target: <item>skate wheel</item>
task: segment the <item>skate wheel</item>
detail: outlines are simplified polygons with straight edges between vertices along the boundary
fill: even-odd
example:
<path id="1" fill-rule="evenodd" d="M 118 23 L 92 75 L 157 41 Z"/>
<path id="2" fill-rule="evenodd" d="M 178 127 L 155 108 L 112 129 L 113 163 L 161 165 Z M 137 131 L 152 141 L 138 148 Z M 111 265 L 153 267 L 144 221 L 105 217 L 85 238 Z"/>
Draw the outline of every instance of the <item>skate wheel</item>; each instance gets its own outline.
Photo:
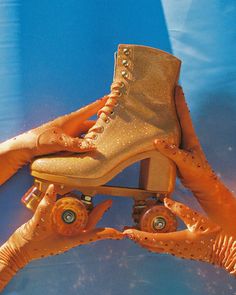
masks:
<path id="1" fill-rule="evenodd" d="M 75 198 L 71 197 L 65 197 L 58 200 L 54 206 L 52 212 L 52 216 L 53 228 L 60 234 L 64 236 L 74 236 L 81 232 L 85 227 L 87 223 L 88 219 L 88 213 L 86 208 L 84 204 L 79 200 Z"/>
<path id="2" fill-rule="evenodd" d="M 169 209 L 164 207 L 165 206 L 157 206 L 157 205 L 150 208 L 147 208 L 142 215 L 139 223 L 140 229 L 141 230 L 146 232 L 163 233 L 171 232 L 176 231 L 177 227 L 177 221 L 175 216 Z"/>

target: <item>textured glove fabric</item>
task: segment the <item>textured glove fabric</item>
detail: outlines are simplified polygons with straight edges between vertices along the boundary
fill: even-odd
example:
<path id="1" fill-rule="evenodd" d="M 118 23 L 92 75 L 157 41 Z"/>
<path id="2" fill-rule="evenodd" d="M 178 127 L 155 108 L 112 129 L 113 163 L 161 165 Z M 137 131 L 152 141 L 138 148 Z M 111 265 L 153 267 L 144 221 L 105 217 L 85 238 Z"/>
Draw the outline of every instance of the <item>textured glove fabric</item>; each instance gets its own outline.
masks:
<path id="1" fill-rule="evenodd" d="M 174 201 L 170 199 L 165 199 L 165 206 L 169 209 L 185 223 L 187 229 L 170 233 L 147 233 L 132 229 L 126 230 L 124 234 L 142 246 L 150 251 L 158 253 L 166 253 L 186 259 L 198 260 L 218 265 L 224 268 L 232 274 L 236 274 L 236 238 L 225 233 L 220 226 L 214 223 L 208 218 L 191 209 L 183 204 Z"/>
<path id="2" fill-rule="evenodd" d="M 169 233 L 158 233 L 160 234 L 142 232 L 135 230 L 128 230 L 123 233 L 142 246 L 153 252 L 160 253 L 168 253 L 183 258 L 188 259 L 199 260 L 218 265 L 224 268 L 232 274 L 235 274 L 236 232 L 235 227 L 236 217 L 235 213 L 236 209 L 236 199 L 233 194 L 216 175 L 207 160 L 195 131 L 193 125 L 183 92 L 181 87 L 177 86 L 175 92 L 175 98 L 176 106 L 182 133 L 182 139 L 180 148 L 164 139 L 155 139 L 155 145 L 158 151 L 173 161 L 177 166 L 178 175 L 185 187 L 192 191 L 192 192 L 208 216 L 206 217 L 184 205 L 168 199 L 165 200 L 165 206 L 169 208 L 175 215 L 182 219 L 187 227 L 185 230 Z"/>
<path id="3" fill-rule="evenodd" d="M 106 200 L 95 207 L 89 215 L 87 224 L 84 230 L 76 236 L 70 237 L 60 235 L 55 229 L 53 225 L 52 212 L 56 202 L 56 193 L 53 185 L 50 185 L 45 195 L 32 218 L 26 223 L 16 230 L 6 243 L 0 248 L 0 290 L 6 285 L 15 274 L 19 270 L 32 260 L 63 253 L 74 247 L 105 239 L 123 239 L 123 234 L 115 229 L 109 228 L 95 228 L 95 226 L 112 204 L 111 200 Z"/>
<path id="4" fill-rule="evenodd" d="M 33 157 L 41 155 L 55 153 L 61 151 L 78 152 L 80 153 L 95 149 L 91 142 L 91 141 L 76 137 L 89 130 L 95 122 L 87 120 L 92 116 L 96 114 L 104 105 L 108 97 L 104 97 L 70 114 L 62 116 L 54 120 L 20 135 L 19 135 L 0 144 L 0 166 L 5 168 L 1 170 L 0 177 L 0 185 L 7 181 L 10 177 L 16 173 L 19 168 L 31 161 Z"/>

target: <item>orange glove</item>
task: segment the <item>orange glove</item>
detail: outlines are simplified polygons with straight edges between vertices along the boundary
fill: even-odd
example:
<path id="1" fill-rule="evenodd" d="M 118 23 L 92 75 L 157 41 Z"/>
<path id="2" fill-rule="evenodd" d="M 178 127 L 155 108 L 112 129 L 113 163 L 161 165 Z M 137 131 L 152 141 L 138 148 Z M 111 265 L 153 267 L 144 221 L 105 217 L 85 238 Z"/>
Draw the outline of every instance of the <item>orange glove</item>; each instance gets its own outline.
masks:
<path id="1" fill-rule="evenodd" d="M 12 139 L 6 141 L 0 144 L 0 167 L 3 167 L 0 174 L 0 184 L 2 184 L 6 181 L 22 166 L 28 162 L 34 157 L 40 155 L 53 153 L 61 151 L 78 152 L 85 152 L 94 149 L 94 147 L 88 139 L 87 140 L 74 137 L 87 132 L 94 124 L 94 121 L 87 121 L 87 119 L 97 113 L 105 104 L 107 97 L 96 101 L 68 115 L 63 116 L 30 131 L 22 134 Z"/>
<path id="2" fill-rule="evenodd" d="M 123 237 L 122 233 L 112 228 L 99 228 L 95 229 L 95 226 L 102 217 L 105 211 L 109 209 L 111 205 L 111 201 L 109 200 L 103 202 L 93 209 L 89 216 L 89 219 L 86 228 L 79 235 L 72 237 L 66 237 L 59 234 L 55 231 L 53 227 L 51 214 L 56 201 L 56 194 L 54 190 L 54 186 L 50 185 L 44 197 L 40 203 L 33 217 L 26 223 L 16 230 L 6 243 L 0 248 L 0 289 L 1 291 L 16 273 L 20 269 L 32 260 L 62 253 L 70 249 L 79 245 L 86 244 L 99 240 L 108 239 L 122 239 Z"/>
<path id="3" fill-rule="evenodd" d="M 183 220 L 188 229 L 170 233 L 149 233 L 131 229 L 124 231 L 124 235 L 128 237 L 150 251 L 158 253 L 167 253 L 181 258 L 198 260 L 218 265 L 225 268 L 229 272 L 234 275 L 236 275 L 236 238 L 229 235 L 223 231 L 221 227 L 202 215 L 182 204 L 166 198 L 164 202 L 166 207 L 170 209 L 173 213 Z"/>
<path id="4" fill-rule="evenodd" d="M 175 98 L 177 110 L 182 132 L 182 139 L 181 148 L 170 144 L 166 141 L 156 140 L 155 143 L 156 148 L 164 155 L 174 161 L 177 166 L 180 179 L 185 187 L 191 190 L 198 201 L 211 220 L 221 226 L 227 232 L 232 235 L 236 234 L 235 224 L 236 220 L 236 199 L 232 192 L 228 189 L 216 175 L 207 160 L 193 126 L 188 108 L 184 96 L 183 92 L 181 87 L 177 86 Z"/>
<path id="5" fill-rule="evenodd" d="M 123 233 L 129 236 L 144 247 L 159 253 L 170 253 L 184 258 L 188 258 L 205 261 L 218 264 L 226 268 L 230 273 L 235 274 L 234 269 L 235 262 L 236 230 L 235 226 L 236 218 L 236 200 L 234 196 L 215 174 L 207 161 L 195 132 L 187 106 L 182 89 L 178 86 L 176 90 L 175 100 L 180 123 L 182 131 L 182 139 L 181 148 L 169 143 L 164 140 L 156 140 L 155 145 L 158 150 L 176 163 L 178 170 L 178 174 L 184 186 L 191 190 L 207 214 L 209 218 L 204 217 L 181 204 L 168 200 L 165 201 L 165 205 L 171 209 L 171 211 L 181 218 L 187 226 L 188 230 L 164 234 L 146 233 L 135 230 L 128 230 Z"/>

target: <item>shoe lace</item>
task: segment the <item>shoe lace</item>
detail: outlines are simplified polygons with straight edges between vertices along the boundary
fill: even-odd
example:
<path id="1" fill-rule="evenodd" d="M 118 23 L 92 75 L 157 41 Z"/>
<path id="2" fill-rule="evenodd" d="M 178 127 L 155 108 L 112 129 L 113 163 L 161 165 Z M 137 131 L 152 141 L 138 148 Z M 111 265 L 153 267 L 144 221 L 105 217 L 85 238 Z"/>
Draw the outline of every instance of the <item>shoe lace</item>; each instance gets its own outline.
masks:
<path id="1" fill-rule="evenodd" d="M 114 108 L 118 105 L 118 101 L 119 99 L 122 95 L 122 90 L 121 90 L 124 86 L 124 82 L 113 82 L 111 86 L 111 90 L 110 94 L 107 95 L 107 100 L 104 106 L 98 111 L 97 116 L 98 114 L 98 119 L 101 118 L 104 122 L 108 124 L 110 121 L 110 117 L 111 119 L 114 114 Z M 88 132 L 86 135 L 87 140 L 88 139 L 96 139 L 97 135 L 94 133 L 99 133 L 103 132 L 104 128 L 103 126 L 98 126 L 95 124 Z"/>

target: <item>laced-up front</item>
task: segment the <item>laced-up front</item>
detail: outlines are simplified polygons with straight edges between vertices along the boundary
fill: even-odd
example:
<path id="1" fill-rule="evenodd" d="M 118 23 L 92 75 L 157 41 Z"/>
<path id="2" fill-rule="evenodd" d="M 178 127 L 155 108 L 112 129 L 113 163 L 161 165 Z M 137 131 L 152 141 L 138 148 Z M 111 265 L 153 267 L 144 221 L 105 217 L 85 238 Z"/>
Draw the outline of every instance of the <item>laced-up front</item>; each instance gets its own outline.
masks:
<path id="1" fill-rule="evenodd" d="M 123 82 L 120 82 L 116 81 L 118 82 L 113 82 L 111 86 L 111 91 L 109 95 L 107 95 L 107 100 L 105 106 L 100 109 L 97 114 L 98 115 L 98 119 L 101 118 L 107 125 L 110 121 L 110 120 L 114 115 L 114 108 L 119 104 L 118 100 L 122 95 L 124 86 L 125 86 Z M 95 133 L 102 133 L 104 129 L 104 127 L 103 126 L 99 126 L 95 124 L 88 132 L 85 137 L 87 139 L 95 139 L 99 136 Z"/>

